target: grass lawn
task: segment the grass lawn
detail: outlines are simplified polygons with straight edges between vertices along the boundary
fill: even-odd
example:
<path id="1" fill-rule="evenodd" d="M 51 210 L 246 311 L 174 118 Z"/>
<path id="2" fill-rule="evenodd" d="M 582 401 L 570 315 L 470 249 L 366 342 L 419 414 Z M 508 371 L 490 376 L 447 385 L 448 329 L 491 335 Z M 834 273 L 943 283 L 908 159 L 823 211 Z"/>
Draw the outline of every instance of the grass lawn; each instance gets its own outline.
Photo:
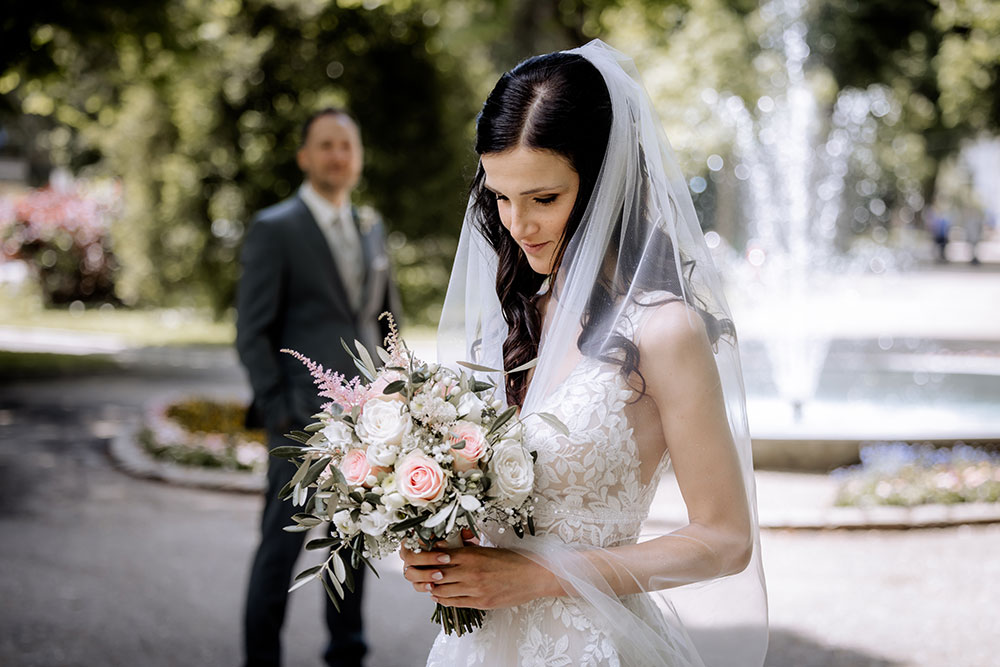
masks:
<path id="1" fill-rule="evenodd" d="M 117 338 L 129 346 L 152 346 L 202 344 L 231 345 L 235 337 L 235 327 L 231 317 L 216 320 L 207 311 L 187 309 L 136 310 L 106 306 L 99 308 L 43 308 L 27 300 L 0 293 L 0 326 L 9 326 L 24 329 L 50 329 L 85 333 L 104 334 Z"/>
<path id="2" fill-rule="evenodd" d="M 0 382 L 5 381 L 68 376 L 80 374 L 92 374 L 119 369 L 119 365 L 111 358 L 105 355 L 74 355 L 24 352 L 15 352 L 0 350 Z"/>

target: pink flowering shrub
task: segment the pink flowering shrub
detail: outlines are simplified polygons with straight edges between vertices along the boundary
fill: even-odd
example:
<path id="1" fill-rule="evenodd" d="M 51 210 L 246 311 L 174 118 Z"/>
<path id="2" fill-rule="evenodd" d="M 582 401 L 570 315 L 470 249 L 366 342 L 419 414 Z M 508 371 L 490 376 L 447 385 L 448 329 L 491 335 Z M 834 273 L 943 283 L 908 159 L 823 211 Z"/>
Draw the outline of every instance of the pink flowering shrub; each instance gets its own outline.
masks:
<path id="1" fill-rule="evenodd" d="M 78 300 L 86 302 L 106 302 L 114 300 L 114 274 L 117 266 L 110 245 L 110 224 L 120 209 L 121 189 L 116 185 L 101 190 L 87 191 L 80 187 L 62 190 L 48 188 L 38 189 L 23 195 L 5 197 L 0 200 L 0 252 L 4 258 L 22 260 L 29 265 L 39 281 L 47 304 L 62 304 Z"/>

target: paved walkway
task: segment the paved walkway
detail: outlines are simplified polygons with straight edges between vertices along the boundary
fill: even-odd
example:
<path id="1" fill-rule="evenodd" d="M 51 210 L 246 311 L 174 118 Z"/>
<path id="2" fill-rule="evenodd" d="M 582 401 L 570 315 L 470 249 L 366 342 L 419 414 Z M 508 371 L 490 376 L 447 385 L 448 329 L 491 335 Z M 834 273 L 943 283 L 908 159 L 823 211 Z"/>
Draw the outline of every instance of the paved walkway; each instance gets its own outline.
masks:
<path id="1" fill-rule="evenodd" d="M 165 364 L 100 375 L 16 383 L 0 387 L 0 600 L 0 664 L 18 667 L 135 666 L 152 667 L 237 665 L 240 610 L 261 501 L 256 495 L 187 488 L 140 479 L 120 472 L 108 457 L 108 445 L 124 424 L 136 419 L 144 402 L 168 389 L 194 393 L 232 392 L 242 379 L 225 368 L 195 369 Z M 996 593 L 988 584 L 1000 580 L 1000 525 L 900 531 L 764 531 L 762 539 L 771 610 L 771 644 L 767 664 L 774 667 L 991 666 L 1000 650 L 1000 618 L 994 612 Z M 366 623 L 373 645 L 369 667 L 408 667 L 421 664 L 436 630 L 427 620 L 432 606 L 401 579 L 397 561 L 381 564 L 382 579 L 373 580 L 365 605 Z M 292 595 L 285 650 L 289 665 L 319 665 L 321 591 L 305 588 Z"/>

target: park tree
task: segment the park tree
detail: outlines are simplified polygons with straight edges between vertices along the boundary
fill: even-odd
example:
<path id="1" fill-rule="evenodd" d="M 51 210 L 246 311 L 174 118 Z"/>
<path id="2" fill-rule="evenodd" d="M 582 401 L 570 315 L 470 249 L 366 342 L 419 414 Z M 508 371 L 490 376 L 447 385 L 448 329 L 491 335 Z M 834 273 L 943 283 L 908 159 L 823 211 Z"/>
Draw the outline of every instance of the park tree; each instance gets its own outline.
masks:
<path id="1" fill-rule="evenodd" d="M 231 303 L 238 247 L 250 212 L 290 194 L 300 178 L 294 159 L 300 123 L 312 111 L 326 105 L 347 106 L 359 119 L 366 147 L 367 166 L 358 201 L 376 204 L 392 228 L 413 236 L 454 232 L 462 217 L 466 136 L 472 107 L 453 55 L 430 52 L 425 47 L 435 32 L 420 8 L 348 6 L 303 1 L 227 0 L 199 3 L 167 0 L 130 7 L 117 3 L 22 6 L 4 22 L 4 33 L 28 35 L 17 43 L 4 42 L 6 68 L 0 76 L 6 110 L 42 121 L 37 140 L 58 164 L 121 178 L 125 194 L 125 212 L 113 230 L 113 245 L 121 265 L 117 283 L 118 296 L 128 305 L 209 304 L 221 312 Z"/>

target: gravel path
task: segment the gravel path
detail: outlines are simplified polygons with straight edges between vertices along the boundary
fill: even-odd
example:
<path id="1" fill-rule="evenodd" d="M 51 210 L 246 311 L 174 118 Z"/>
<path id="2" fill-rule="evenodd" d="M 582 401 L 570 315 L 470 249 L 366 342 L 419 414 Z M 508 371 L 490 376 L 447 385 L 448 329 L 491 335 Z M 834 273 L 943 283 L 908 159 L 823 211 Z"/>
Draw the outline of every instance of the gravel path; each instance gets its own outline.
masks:
<path id="1" fill-rule="evenodd" d="M 261 499 L 253 496 L 182 488 L 135 479 L 115 470 L 107 455 L 107 443 L 122 421 L 135 418 L 144 400 L 169 390 L 245 396 L 242 378 L 229 361 L 213 361 L 213 356 L 163 354 L 161 359 L 138 363 L 116 374 L 21 383 L 0 387 L 0 655 L 2 666 L 111 666 L 236 665 L 239 661 L 239 617 Z M 793 667 L 865 665 L 993 666 L 1000 651 L 1000 621 L 995 609 L 1000 592 L 1000 525 L 909 531 L 766 531 L 763 543 L 771 606 L 772 642 L 768 665 Z M 365 601 L 373 667 L 420 665 L 436 631 L 427 619 L 432 606 L 403 582 L 396 563 L 385 562 Z M 293 594 L 286 650 L 289 665 L 319 665 L 321 591 L 307 587 Z M 204 361 L 198 369 L 183 365 L 184 357 Z"/>

